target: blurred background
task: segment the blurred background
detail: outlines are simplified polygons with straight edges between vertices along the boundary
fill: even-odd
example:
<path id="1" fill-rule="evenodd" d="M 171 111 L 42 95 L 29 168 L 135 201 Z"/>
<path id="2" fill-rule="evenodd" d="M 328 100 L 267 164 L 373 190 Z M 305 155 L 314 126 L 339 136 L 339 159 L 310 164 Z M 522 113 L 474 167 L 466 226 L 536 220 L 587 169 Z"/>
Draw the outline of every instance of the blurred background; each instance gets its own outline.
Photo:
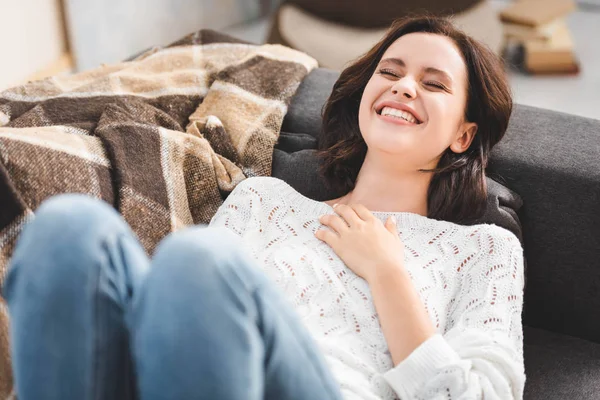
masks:
<path id="1" fill-rule="evenodd" d="M 0 51 L 0 90 L 32 80 L 90 69 L 104 63 L 117 63 L 150 47 L 165 45 L 187 34 L 203 28 L 215 29 L 254 43 L 280 43 L 303 51 L 316 58 L 321 66 L 338 70 L 371 47 L 383 34 L 393 18 L 425 11 L 430 14 L 447 16 L 471 35 L 483 41 L 494 51 L 504 57 L 516 101 L 520 103 L 600 119 L 600 0 L 272 0 L 0 0 L 0 35 L 3 39 Z"/>

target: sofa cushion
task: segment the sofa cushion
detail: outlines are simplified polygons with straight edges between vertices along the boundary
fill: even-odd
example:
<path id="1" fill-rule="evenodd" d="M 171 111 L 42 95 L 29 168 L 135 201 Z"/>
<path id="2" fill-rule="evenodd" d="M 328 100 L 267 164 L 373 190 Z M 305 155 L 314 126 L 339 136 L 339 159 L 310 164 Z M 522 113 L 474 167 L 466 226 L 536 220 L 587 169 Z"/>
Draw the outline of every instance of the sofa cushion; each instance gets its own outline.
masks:
<path id="1" fill-rule="evenodd" d="M 333 86 L 339 75 L 339 72 L 322 68 L 317 68 L 307 75 L 301 83 L 292 99 L 289 107 L 282 124 L 281 131 L 291 133 L 303 133 L 318 138 L 322 128 L 322 119 L 321 115 L 322 109 L 332 90 Z"/>
<path id="2" fill-rule="evenodd" d="M 557 400 L 567 399 L 588 400 L 597 399 L 600 392 L 600 344 L 595 343 L 565 335 L 525 326 L 524 331 L 524 350 L 526 377 L 524 400 Z"/>
<path id="3" fill-rule="evenodd" d="M 482 0 L 405 0 L 401 1 L 395 0 L 379 0 L 375 1 L 361 0 L 287 0 L 284 4 L 293 4 L 316 16 L 330 21 L 357 27 L 369 28 L 388 27 L 394 19 L 408 14 L 425 11 L 432 15 L 442 16 L 462 12 Z"/>

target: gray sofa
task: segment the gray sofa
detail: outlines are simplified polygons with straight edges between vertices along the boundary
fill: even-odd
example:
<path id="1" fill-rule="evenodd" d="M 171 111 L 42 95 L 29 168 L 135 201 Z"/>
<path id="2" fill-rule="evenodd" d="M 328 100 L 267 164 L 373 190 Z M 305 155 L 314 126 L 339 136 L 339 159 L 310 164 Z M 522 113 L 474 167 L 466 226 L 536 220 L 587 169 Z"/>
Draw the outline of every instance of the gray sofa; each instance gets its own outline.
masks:
<path id="1" fill-rule="evenodd" d="M 510 216 L 516 214 L 520 218 L 526 261 L 526 284 L 523 320 L 526 376 L 525 399 L 600 399 L 600 121 L 516 104 L 506 137 L 493 151 L 488 173 L 503 178 L 503 184 L 521 196 L 522 205 L 508 194 L 495 196 L 496 208 Z M 306 196 L 319 200 L 327 200 L 338 194 L 328 192 L 316 174 L 317 164 L 313 153 L 321 130 L 321 110 L 338 76 L 337 72 L 319 68 L 306 77 L 293 99 L 282 127 L 282 132 L 274 153 L 272 175 L 285 180 Z M 495 222 L 493 214 L 487 222 Z"/>

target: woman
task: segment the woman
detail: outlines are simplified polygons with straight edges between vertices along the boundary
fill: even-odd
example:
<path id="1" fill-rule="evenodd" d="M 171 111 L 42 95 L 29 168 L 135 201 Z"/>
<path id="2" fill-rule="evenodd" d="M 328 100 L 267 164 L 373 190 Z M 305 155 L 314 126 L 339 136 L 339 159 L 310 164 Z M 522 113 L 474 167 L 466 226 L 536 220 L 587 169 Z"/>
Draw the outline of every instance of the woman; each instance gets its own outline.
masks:
<path id="1" fill-rule="evenodd" d="M 80 196 L 60 196 L 46 202 L 22 234 L 14 254 L 5 289 L 11 316 L 15 379 L 20 399 L 261 399 L 421 399 L 522 398 L 524 379 L 521 315 L 524 277 L 521 245 L 513 234 L 493 225 L 462 226 L 455 223 L 480 216 L 486 200 L 485 174 L 488 152 L 504 135 L 513 104 L 501 62 L 488 50 L 440 19 L 417 18 L 396 21 L 375 48 L 342 72 L 325 107 L 323 140 L 319 143 L 323 176 L 346 195 L 326 202 L 307 199 L 281 180 L 267 177 L 250 178 L 239 184 L 216 213 L 209 227 L 195 227 L 171 235 L 162 242 L 150 261 L 129 229 L 109 206 Z"/>

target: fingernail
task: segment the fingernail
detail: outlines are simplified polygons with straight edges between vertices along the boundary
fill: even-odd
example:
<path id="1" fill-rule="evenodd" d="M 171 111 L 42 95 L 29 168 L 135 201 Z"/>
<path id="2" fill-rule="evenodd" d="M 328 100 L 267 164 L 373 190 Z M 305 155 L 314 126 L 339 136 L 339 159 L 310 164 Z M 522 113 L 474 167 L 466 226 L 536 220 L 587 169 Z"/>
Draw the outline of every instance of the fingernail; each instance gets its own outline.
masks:
<path id="1" fill-rule="evenodd" d="M 336 208 L 338 204 L 339 203 L 335 203 L 333 206 L 333 208 Z"/>

